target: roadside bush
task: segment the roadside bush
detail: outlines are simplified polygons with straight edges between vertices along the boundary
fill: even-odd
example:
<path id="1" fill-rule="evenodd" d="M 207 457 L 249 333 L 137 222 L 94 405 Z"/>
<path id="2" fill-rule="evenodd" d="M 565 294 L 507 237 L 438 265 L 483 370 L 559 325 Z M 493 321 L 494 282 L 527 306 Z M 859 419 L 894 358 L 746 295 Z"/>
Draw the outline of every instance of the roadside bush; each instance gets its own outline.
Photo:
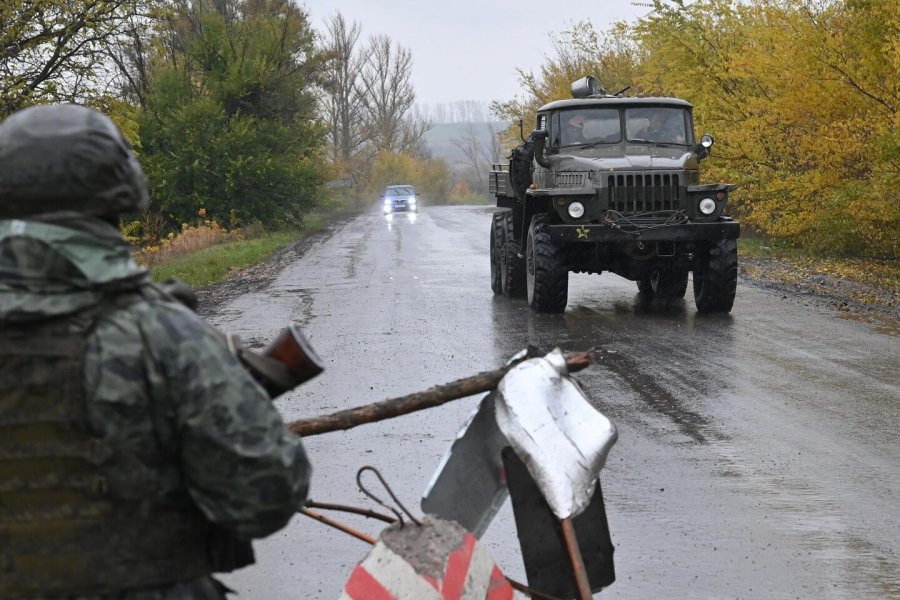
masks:
<path id="1" fill-rule="evenodd" d="M 492 199 L 484 193 L 471 190 L 468 186 L 465 181 L 458 181 L 453 187 L 449 195 L 449 204 L 482 204 L 489 203 Z"/>
<path id="2" fill-rule="evenodd" d="M 424 160 L 405 153 L 382 152 L 375 159 L 365 191 L 366 196 L 373 199 L 379 198 L 385 187 L 394 184 L 411 184 L 415 186 L 420 197 L 427 203 L 436 204 L 446 202 L 449 195 L 451 175 L 449 169 L 444 161 L 440 159 L 432 159 Z"/>
<path id="3" fill-rule="evenodd" d="M 207 248 L 230 241 L 247 237 L 247 232 L 239 230 L 228 231 L 224 229 L 214 220 L 206 219 L 206 211 L 202 209 L 197 213 L 201 221 L 193 225 L 184 222 L 178 234 L 171 232 L 163 238 L 148 243 L 145 241 L 135 252 L 135 259 L 141 266 L 150 267 L 158 264 L 165 263 L 190 255 Z M 128 234 L 137 222 L 123 224 L 122 229 L 124 234 L 129 241 L 136 239 Z M 258 232 L 260 227 L 255 226 L 253 231 Z"/>
<path id="4" fill-rule="evenodd" d="M 294 4 L 275 0 L 262 0 L 228 7 L 214 3 L 173 4 L 170 18 L 154 41 L 156 52 L 151 56 L 144 110 L 139 117 L 139 151 L 151 189 L 153 212 L 161 216 L 171 232 L 205 208 L 210 219 L 233 228 L 258 220 L 266 226 L 299 226 L 304 214 L 315 204 L 325 171 L 323 164 L 323 125 L 310 118 L 316 105 L 314 69 L 325 58 L 315 50 L 315 36 L 305 12 Z"/>
<path id="5" fill-rule="evenodd" d="M 228 117 L 221 105 L 208 98 L 181 99 L 183 81 L 173 78 L 160 86 L 157 96 L 142 118 L 142 158 L 154 200 L 153 210 L 164 218 L 168 227 L 173 228 L 195 215 L 200 208 L 206 208 L 211 218 L 237 226 L 255 219 L 267 225 L 300 223 L 303 214 L 315 204 L 317 189 L 321 182 L 319 163 L 315 156 L 307 156 L 305 150 L 313 141 L 306 139 L 306 132 L 293 124 L 240 115 Z"/>

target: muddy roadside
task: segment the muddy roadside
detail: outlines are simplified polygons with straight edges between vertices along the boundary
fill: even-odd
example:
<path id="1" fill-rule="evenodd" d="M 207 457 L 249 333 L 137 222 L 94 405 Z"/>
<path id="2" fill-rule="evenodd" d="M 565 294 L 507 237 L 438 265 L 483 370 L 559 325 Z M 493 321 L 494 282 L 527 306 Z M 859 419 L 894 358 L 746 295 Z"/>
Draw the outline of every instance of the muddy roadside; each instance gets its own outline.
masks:
<path id="1" fill-rule="evenodd" d="M 195 292 L 198 303 L 197 313 L 205 318 L 213 315 L 221 305 L 241 295 L 263 290 L 277 277 L 280 272 L 299 259 L 311 248 L 325 241 L 357 215 L 349 215 L 335 218 L 321 230 L 308 235 L 294 243 L 277 251 L 265 262 L 242 269 L 234 271 L 227 280 L 214 285 L 196 289 Z"/>
<path id="2" fill-rule="evenodd" d="M 744 284 L 781 293 L 783 300 L 832 308 L 844 316 L 856 316 L 860 318 L 885 321 L 893 324 L 894 328 L 900 332 L 900 291 L 833 275 L 804 267 L 788 260 L 779 259 L 747 258 L 741 257 L 739 261 L 739 281 Z"/>
<path id="3" fill-rule="evenodd" d="M 893 325 L 893 329 L 900 331 L 900 292 L 804 268 L 785 260 L 777 259 L 740 257 L 739 283 L 770 290 L 780 294 L 785 301 L 830 308 L 845 316 L 884 321 Z M 339 218 L 320 230 L 277 252 L 263 263 L 234 272 L 225 282 L 196 290 L 199 303 L 198 314 L 210 317 L 224 303 L 243 294 L 265 289 L 283 269 L 301 257 L 312 247 L 323 242 L 353 219 L 352 215 Z"/>

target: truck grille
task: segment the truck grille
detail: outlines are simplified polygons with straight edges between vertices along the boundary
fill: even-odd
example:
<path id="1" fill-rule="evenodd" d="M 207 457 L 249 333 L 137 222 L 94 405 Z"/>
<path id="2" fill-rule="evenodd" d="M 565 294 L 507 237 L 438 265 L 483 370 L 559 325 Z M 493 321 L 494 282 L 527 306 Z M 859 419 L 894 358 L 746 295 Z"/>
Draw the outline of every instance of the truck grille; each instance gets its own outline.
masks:
<path id="1" fill-rule="evenodd" d="M 628 174 L 609 175 L 607 181 L 609 208 L 622 214 L 677 210 L 681 208 L 681 191 L 678 174 L 660 173 Z"/>
<path id="2" fill-rule="evenodd" d="M 561 172 L 555 174 L 555 183 L 556 187 L 584 187 L 585 173 L 579 172 Z"/>

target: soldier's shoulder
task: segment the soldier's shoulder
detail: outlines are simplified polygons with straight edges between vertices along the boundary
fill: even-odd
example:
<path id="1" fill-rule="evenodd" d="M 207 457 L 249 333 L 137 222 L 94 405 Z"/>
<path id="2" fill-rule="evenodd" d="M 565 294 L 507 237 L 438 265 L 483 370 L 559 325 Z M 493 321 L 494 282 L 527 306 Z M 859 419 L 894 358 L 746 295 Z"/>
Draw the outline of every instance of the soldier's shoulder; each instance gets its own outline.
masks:
<path id="1" fill-rule="evenodd" d="M 208 347 L 220 348 L 223 344 L 212 327 L 188 308 L 177 302 L 151 298 L 117 303 L 101 315 L 98 333 L 106 337 L 139 338 L 141 342 L 160 348 L 170 347 L 175 348 L 191 347 L 199 352 Z"/>

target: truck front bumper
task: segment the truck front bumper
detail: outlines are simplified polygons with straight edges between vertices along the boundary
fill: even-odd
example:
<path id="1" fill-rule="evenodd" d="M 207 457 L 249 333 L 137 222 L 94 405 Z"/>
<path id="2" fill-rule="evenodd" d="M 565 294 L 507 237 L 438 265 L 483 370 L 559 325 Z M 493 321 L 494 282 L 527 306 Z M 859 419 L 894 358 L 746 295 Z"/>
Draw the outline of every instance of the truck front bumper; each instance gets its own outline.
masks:
<path id="1" fill-rule="evenodd" d="M 637 229 L 620 226 L 601 224 L 569 225 L 565 224 L 549 226 L 551 239 L 556 242 L 575 243 L 619 242 L 636 241 L 648 242 L 653 241 L 701 241 L 727 239 L 737 239 L 740 234 L 740 226 L 738 222 L 730 221 L 720 221 L 711 223 L 692 223 L 665 225 L 654 228 L 645 228 Z"/>

